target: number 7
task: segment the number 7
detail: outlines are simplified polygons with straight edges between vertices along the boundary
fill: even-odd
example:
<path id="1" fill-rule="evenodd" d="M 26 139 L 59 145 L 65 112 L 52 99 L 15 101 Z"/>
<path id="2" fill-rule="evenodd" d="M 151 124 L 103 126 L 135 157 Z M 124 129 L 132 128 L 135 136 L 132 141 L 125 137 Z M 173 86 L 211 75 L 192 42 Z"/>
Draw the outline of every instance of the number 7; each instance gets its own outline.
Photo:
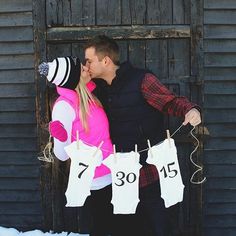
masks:
<path id="1" fill-rule="evenodd" d="M 84 166 L 85 168 L 78 174 L 78 178 L 82 178 L 81 177 L 84 172 L 88 167 L 89 166 L 85 164 L 80 162 L 79 165 L 80 166 Z"/>

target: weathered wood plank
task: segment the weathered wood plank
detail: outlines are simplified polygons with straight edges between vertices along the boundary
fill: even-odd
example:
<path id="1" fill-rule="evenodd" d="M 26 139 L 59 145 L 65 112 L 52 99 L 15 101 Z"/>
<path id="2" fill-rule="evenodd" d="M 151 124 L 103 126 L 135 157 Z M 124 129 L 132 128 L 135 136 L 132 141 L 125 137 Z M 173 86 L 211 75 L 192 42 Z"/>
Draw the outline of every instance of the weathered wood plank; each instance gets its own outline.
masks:
<path id="1" fill-rule="evenodd" d="M 35 111 L 35 98 L 17 98 L 19 99 L 11 98 L 1 98 L 0 109 L 2 111 Z M 1 89 L 1 84 L 0 87 Z"/>
<path id="2" fill-rule="evenodd" d="M 212 138 L 208 140 L 209 141 L 205 143 L 205 150 L 236 150 L 236 142 L 235 138 Z M 236 171 L 235 174 L 236 176 Z M 223 172 L 222 175 L 224 174 Z"/>
<path id="3" fill-rule="evenodd" d="M 234 130 L 236 130 L 236 124 L 234 123 L 230 124 L 209 124 L 208 123 L 207 128 L 210 134 L 210 137 L 215 138 L 226 137 L 231 138 L 236 137 L 236 132 L 231 132 Z"/>
<path id="4" fill-rule="evenodd" d="M 0 54 L 0 68 L 1 70 L 8 69 L 6 70 L 13 69 L 29 69 L 34 68 L 34 55 L 9 55 L 1 56 Z"/>
<path id="5" fill-rule="evenodd" d="M 236 56 L 235 54 L 227 53 L 206 53 L 204 58 L 204 62 L 205 66 L 210 67 L 235 67 L 236 65 Z"/>
<path id="6" fill-rule="evenodd" d="M 235 171 L 236 165 L 231 165 L 233 164 L 228 165 L 224 165 L 220 164 L 222 165 L 211 165 L 205 166 L 205 168 L 206 176 L 215 177 L 219 177 L 223 178 L 226 177 L 236 177 L 236 173 Z"/>
<path id="7" fill-rule="evenodd" d="M 128 60 L 128 41 L 117 41 L 117 43 L 119 47 L 120 51 L 119 49 L 120 55 L 120 62 L 124 62 L 124 61 Z"/>
<path id="8" fill-rule="evenodd" d="M 21 217 L 23 215 L 28 215 L 37 216 L 40 214 L 41 210 L 40 204 L 38 202 L 34 203 L 28 203 L 22 202 L 24 203 L 19 202 L 19 203 L 17 202 L 13 204 L 8 202 L 3 202 L 5 203 L 0 203 L 0 214 L 3 215 L 18 215 L 18 217 Z"/>
<path id="9" fill-rule="evenodd" d="M 228 109 L 207 109 L 209 110 L 205 110 L 205 122 L 210 123 L 232 123 L 236 122 L 236 110 Z"/>
<path id="10" fill-rule="evenodd" d="M 31 26 L 33 25 L 32 18 L 32 12 L 25 12 L 21 13 L 10 13 L 0 14 L 0 27 L 10 27 L 23 26 Z"/>
<path id="11" fill-rule="evenodd" d="M 0 13 L 3 12 L 3 13 L 8 12 L 19 12 L 28 11 L 32 11 L 32 1 L 30 0 L 20 0 L 22 1 L 14 0 L 9 1 L 7 0 L 1 0 L 0 9 Z"/>
<path id="12" fill-rule="evenodd" d="M 39 182 L 38 178 L 20 178 L 16 177 L 18 178 L 1 178 L 0 181 L 0 190 L 21 190 L 19 191 L 26 190 L 39 190 Z M 14 203 L 14 206 L 12 206 L 14 209 L 18 204 L 21 208 L 23 206 L 22 204 Z M 5 210 L 6 208 L 10 210 L 12 208 L 8 203 L 7 206 L 5 206 Z M 2 214 L 1 211 L 3 209 L 1 202 L 0 204 L 0 214 Z M 36 209 L 39 207 L 35 206 Z M 17 208 L 16 211 L 14 212 L 17 212 Z M 34 210 L 33 208 L 32 210 Z"/>
<path id="13" fill-rule="evenodd" d="M 147 39 L 170 38 L 190 38 L 190 30 L 189 26 L 182 25 L 174 26 L 169 25 L 161 26 L 155 26 L 147 25 L 145 26 L 123 26 L 101 27 L 75 27 L 65 28 L 61 27 L 53 28 L 49 28 L 47 31 L 47 37 L 48 41 L 71 41 L 86 40 L 96 35 L 104 34 L 115 39 Z"/>
<path id="14" fill-rule="evenodd" d="M 37 138 L 23 138 L 25 139 L 19 138 L 13 138 L 15 139 L 9 138 L 1 138 L 0 141 L 1 141 L 0 146 L 0 150 L 3 151 L 33 151 L 37 150 Z"/>
<path id="15" fill-rule="evenodd" d="M 223 177 L 209 177 L 205 183 L 204 182 L 205 187 L 209 190 L 224 190 L 235 189 L 236 187 L 236 183 L 235 178 L 231 177 L 221 178 Z"/>
<path id="16" fill-rule="evenodd" d="M 95 13 L 95 0 L 84 0 L 80 1 L 74 0 L 70 1 L 66 1 L 50 0 L 51 1 L 46 1 L 46 13 L 47 23 L 48 27 L 59 26 L 73 26 L 90 25 L 94 25 L 96 21 L 95 18 L 96 14 Z M 109 10 L 113 9 L 110 6 Z M 103 2 L 103 4 L 100 4 L 105 7 Z M 102 14 L 101 17 L 103 16 Z"/>
<path id="17" fill-rule="evenodd" d="M 7 168 L 4 166 L 0 166 L 0 174 L 1 178 L 38 178 L 39 174 L 39 168 L 36 166 L 14 166 L 12 165 Z M 25 191 L 22 190 L 23 195 L 24 193 L 24 192 L 28 195 L 30 193 L 36 194 L 36 191 Z M 2 202 L 4 199 L 4 197 L 1 195 L 4 193 L 1 193 L 1 194 L 0 198 Z M 6 195 L 5 196 L 11 192 L 14 192 L 14 190 L 12 191 L 6 191 Z M 15 199 L 17 199 L 19 197 L 15 195 Z M 14 199 L 14 197 L 13 195 L 11 199 Z M 36 199 L 30 199 L 34 201 Z M 19 196 L 20 195 L 21 192 L 19 192 Z M 10 200 L 9 198 L 8 200 Z M 29 198 L 28 200 L 30 200 Z"/>
<path id="18" fill-rule="evenodd" d="M 46 2 L 46 16 L 47 26 L 50 27 L 55 25 L 58 26 L 62 26 L 63 24 L 64 17 L 63 14 L 63 2 L 61 1 L 53 0 L 44 1 Z M 44 9 L 45 11 L 45 6 Z"/>
<path id="19" fill-rule="evenodd" d="M 8 97 L 9 98 L 15 98 L 20 97 L 18 98 L 27 97 L 35 97 L 36 93 L 35 92 L 35 86 L 32 84 L 17 84 L 19 85 L 12 84 L 14 85 L 8 84 L 10 85 L 4 84 L 0 84 L 0 97 L 4 98 Z"/>
<path id="20" fill-rule="evenodd" d="M 32 27 L 24 26 L 25 27 L 21 27 L 13 28 L 15 27 L 6 28 L 8 27 L 0 28 L 0 42 L 10 42 L 27 41 L 32 41 L 33 39 L 33 34 Z"/>
<path id="21" fill-rule="evenodd" d="M 40 215 L 22 215 L 22 216 L 11 214 L 13 215 L 2 214 L 0 217 L 1 226 L 12 228 L 14 224 L 14 228 L 17 228 L 18 230 L 27 229 L 27 232 L 29 229 L 34 230 L 36 229 L 33 227 L 38 227 L 39 230 L 41 228 L 42 216 Z M 14 194 L 16 194 L 15 192 Z"/>
<path id="22" fill-rule="evenodd" d="M 6 42 L 4 43 L 0 43 L 0 54 L 8 55 L 11 54 L 33 54 L 34 52 L 33 43 L 31 42 L 22 42 L 16 43 L 18 42 L 10 43 Z"/>
<path id="23" fill-rule="evenodd" d="M 71 56 L 72 50 L 72 45 L 70 44 L 56 43 L 58 44 L 48 44 L 48 61 L 52 61 L 54 58 L 58 57 Z"/>
<path id="24" fill-rule="evenodd" d="M 204 40 L 204 52 L 236 52 L 236 40 L 222 39 L 218 40 Z"/>
<path id="25" fill-rule="evenodd" d="M 34 75 L 35 71 L 33 70 L 28 69 L 26 70 L 0 70 L 0 84 L 7 84 L 11 83 L 12 84 L 29 83 L 34 83 Z"/>
<path id="26" fill-rule="evenodd" d="M 124 25 L 130 25 L 131 23 L 131 1 L 123 0 L 121 0 L 121 24 Z"/>
<path id="27" fill-rule="evenodd" d="M 217 67 L 209 68 L 211 67 L 206 68 L 205 66 L 204 71 L 204 80 L 207 81 L 235 81 L 236 68 L 232 67 L 228 68 Z"/>
<path id="28" fill-rule="evenodd" d="M 230 81 L 208 81 L 204 83 L 204 92 L 206 95 L 211 94 L 228 95 L 235 95 L 236 93 L 236 82 Z M 236 99 L 235 100 L 236 102 Z"/>
<path id="29" fill-rule="evenodd" d="M 121 21 L 121 8 L 120 1 L 114 0 L 96 0 L 96 25 L 120 25 Z"/>
<path id="30" fill-rule="evenodd" d="M 205 150 L 204 159 L 205 162 L 211 164 L 236 164 L 235 155 L 235 150 Z"/>
<path id="31" fill-rule="evenodd" d="M 204 27 L 204 38 L 207 39 L 235 39 L 236 37 L 236 35 L 235 26 L 231 25 L 207 25 L 205 26 Z"/>
<path id="32" fill-rule="evenodd" d="M 11 151 L 7 152 L 1 151 L 0 154 L 0 165 L 39 165 L 39 161 L 36 157 L 40 154 L 35 150 L 34 152 L 27 151 L 17 152 Z"/>
<path id="33" fill-rule="evenodd" d="M 190 75 L 190 63 L 189 59 L 190 57 L 189 50 L 185 50 L 188 49 L 189 49 L 189 40 L 185 40 L 171 39 L 168 42 L 168 67 L 169 75 L 170 77 L 175 76 L 186 76 Z"/>
<path id="34" fill-rule="evenodd" d="M 52 214 L 56 217 L 53 217 L 53 226 L 54 230 L 59 231 L 64 229 L 65 227 L 65 223 L 64 219 L 65 215 L 64 214 L 65 198 L 64 194 L 65 190 L 65 183 L 67 182 L 69 166 L 70 165 L 70 161 L 62 162 L 57 159 L 56 159 L 53 164 L 52 173 L 52 177 L 51 181 L 52 185 L 52 203 L 53 201 L 52 210 Z M 75 228 L 77 225 L 76 218 L 75 216 L 72 220 L 74 224 Z"/>
<path id="35" fill-rule="evenodd" d="M 130 61 L 131 61 L 133 65 L 138 67 L 141 68 L 145 68 L 145 51 L 146 47 L 145 46 L 145 42 L 140 40 L 136 40 L 134 41 L 129 41 L 129 56 L 128 56 Z"/>
<path id="36" fill-rule="evenodd" d="M 82 23 L 82 8 L 83 4 L 82 1 L 73 1 L 75 0 L 70 1 L 66 1 L 50 0 L 51 1 L 46 1 L 46 13 L 47 13 L 46 17 L 47 21 L 47 25 L 50 27 L 55 26 L 70 26 L 75 24 L 77 25 L 81 25 Z"/>
<path id="37" fill-rule="evenodd" d="M 129 1 L 129 8 L 131 20 L 130 23 L 133 25 L 138 25 L 136 24 L 143 25 L 144 25 L 146 21 L 146 15 L 147 7 L 145 1 L 141 1 L 139 0 L 137 1 Z"/>
<path id="38" fill-rule="evenodd" d="M 138 25 L 163 24 L 171 24 L 173 19 L 172 12 L 172 1 L 170 0 L 162 0 L 134 1 L 130 1 L 123 0 L 121 1 L 122 15 L 122 24 L 125 25 Z M 178 24 L 184 24 L 184 22 L 182 22 Z"/>
<path id="39" fill-rule="evenodd" d="M 207 24 L 228 25 L 234 25 L 236 21 L 236 10 L 205 10 L 204 13 L 204 23 Z"/>
<path id="40" fill-rule="evenodd" d="M 146 67 L 150 69 L 152 72 L 156 74 L 156 75 L 159 79 L 164 78 L 169 78 L 168 76 L 168 72 L 167 49 L 167 40 L 147 40 L 146 43 Z"/>
<path id="41" fill-rule="evenodd" d="M 176 0 L 174 1 L 173 2 L 173 24 L 189 24 L 190 22 L 190 1 L 188 0 Z"/>
<path id="42" fill-rule="evenodd" d="M 219 228 L 220 227 L 225 228 L 230 227 L 228 228 L 232 227 L 236 227 L 236 216 L 232 215 L 224 215 L 226 216 L 221 217 L 223 216 L 207 216 L 205 219 L 205 224 L 209 227 L 215 227 Z"/>
<path id="43" fill-rule="evenodd" d="M 230 109 L 236 109 L 236 102 L 235 95 L 226 95 L 212 94 L 210 94 L 205 95 L 204 107 L 205 109 L 216 108 L 220 108 L 225 109 L 223 108 Z"/>
<path id="44" fill-rule="evenodd" d="M 96 0 L 83 0 L 82 17 L 82 25 L 87 26 L 91 25 L 95 25 L 96 20 L 95 17 L 96 16 L 95 11 L 95 4 Z"/>
<path id="45" fill-rule="evenodd" d="M 196 81 L 202 82 L 203 78 L 203 65 L 204 67 L 203 59 L 204 57 L 202 47 L 203 49 L 203 7 L 202 9 L 203 4 L 203 0 L 197 0 L 199 1 L 191 0 L 190 2 L 191 6 L 191 10 L 190 12 L 191 18 L 190 23 L 191 21 L 191 30 L 192 34 L 191 41 L 191 55 L 190 53 L 191 59 L 191 75 L 196 76 Z M 198 91 L 199 95 L 200 97 L 201 95 L 201 90 Z M 197 103 L 202 103 L 202 100 Z"/>
<path id="46" fill-rule="evenodd" d="M 227 192 L 224 188 L 224 190 L 209 190 L 205 192 L 206 202 L 209 203 L 235 203 L 236 195 L 236 190 L 234 189 L 228 190 Z"/>
<path id="47" fill-rule="evenodd" d="M 83 13 L 84 15 L 83 9 L 83 5 L 86 1 L 81 0 L 83 1 L 71 0 L 73 1 L 69 1 L 67 2 L 71 5 L 69 5 L 68 16 L 70 13 L 71 17 L 71 25 L 82 25 L 82 23 L 84 19 Z M 92 8 L 91 9 L 92 11 Z"/>
<path id="48" fill-rule="evenodd" d="M 37 144 L 37 148 L 38 152 L 42 152 L 45 146 L 48 141 L 48 130 L 45 128 L 48 123 L 49 118 L 48 93 L 46 79 L 40 77 L 38 73 L 35 73 L 34 77 L 35 81 L 35 85 L 37 93 L 36 100 L 36 107 L 37 105 L 35 121 L 37 120 L 38 135 Z M 46 53 L 47 48 L 46 41 L 46 26 L 45 22 L 47 22 L 46 5 L 49 1 L 43 0 L 39 1 L 35 0 L 33 2 L 33 7 L 34 37 L 34 47 L 37 54 L 35 60 L 35 68 L 43 61 L 47 60 Z M 53 229 L 52 218 L 53 218 L 51 208 L 52 208 L 51 193 L 51 163 L 39 162 L 39 173 L 41 202 L 42 212 L 40 222 L 42 227 L 47 231 Z M 38 156 L 42 156 L 42 153 L 38 153 L 34 156 L 31 157 L 36 160 Z"/>
<path id="49" fill-rule="evenodd" d="M 84 54 L 84 50 L 83 48 L 84 42 L 79 42 L 81 43 L 72 43 L 71 48 L 71 55 L 75 57 L 79 57 L 82 63 L 84 63 L 84 58 L 85 58 Z"/>
<path id="50" fill-rule="evenodd" d="M 1 132 L 0 133 L 0 138 L 11 138 L 9 137 L 15 138 L 19 137 L 24 138 L 30 138 L 37 137 L 37 131 L 35 125 L 24 125 L 20 124 L 22 125 L 0 125 Z M 14 139 L 11 141 L 14 142 Z"/>
<path id="51" fill-rule="evenodd" d="M 211 228 L 207 228 L 207 224 L 206 227 L 204 229 L 204 235 L 211 236 L 220 236 L 224 235 L 231 236 L 235 236 L 236 234 L 236 228 L 232 227 L 220 228 L 216 226 L 216 227 Z"/>
<path id="52" fill-rule="evenodd" d="M 24 191 L 6 190 L 2 191 L 1 189 L 0 194 L 0 201 L 3 202 L 39 202 L 40 200 L 40 195 L 38 191 L 28 191 L 30 190 Z"/>
<path id="53" fill-rule="evenodd" d="M 160 0 L 151 0 L 147 1 L 142 1 L 146 3 L 146 8 L 144 14 L 146 14 L 146 19 L 145 24 L 160 24 L 161 20 L 161 12 L 160 8 L 161 8 L 160 4 Z"/>
<path id="54" fill-rule="evenodd" d="M 173 1 L 171 0 L 159 0 L 160 2 L 160 24 L 172 24 L 173 22 L 173 17 L 172 13 L 173 7 Z"/>
<path id="55" fill-rule="evenodd" d="M 207 9 L 236 9 L 236 4 L 235 0 L 229 0 L 225 1 L 219 0 L 204 0 L 204 8 Z"/>
<path id="56" fill-rule="evenodd" d="M 236 124 L 234 123 L 229 123 L 227 124 L 208 124 L 207 127 L 208 131 L 209 131 L 211 139 L 212 138 L 216 138 L 225 137 L 232 138 L 236 136 Z"/>
<path id="57" fill-rule="evenodd" d="M 22 112 L 16 111 L 18 112 L 1 112 L 0 121 L 1 124 L 36 124 L 35 116 L 36 115 L 31 112 L 33 111 L 27 112 Z"/>
<path id="58" fill-rule="evenodd" d="M 214 204 L 214 203 L 212 204 L 207 204 L 206 209 L 206 216 L 210 216 L 212 215 L 217 216 L 234 215 L 236 214 L 236 204 L 234 203 L 220 203 Z"/>

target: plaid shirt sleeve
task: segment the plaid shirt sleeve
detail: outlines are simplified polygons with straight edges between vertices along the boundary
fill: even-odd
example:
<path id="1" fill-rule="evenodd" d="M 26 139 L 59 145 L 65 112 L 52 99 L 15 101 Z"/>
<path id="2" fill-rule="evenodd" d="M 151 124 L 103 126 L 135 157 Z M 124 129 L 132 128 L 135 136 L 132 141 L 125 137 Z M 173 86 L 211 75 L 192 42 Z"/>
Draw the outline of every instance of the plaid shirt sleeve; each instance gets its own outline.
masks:
<path id="1" fill-rule="evenodd" d="M 162 84 L 157 78 L 156 76 L 148 72 L 142 82 L 141 89 L 141 90 L 144 97 L 149 104 L 160 111 L 161 111 L 170 115 L 179 116 L 185 117 L 184 116 L 187 112 L 193 108 L 197 108 L 200 112 L 200 108 L 199 106 L 195 104 L 190 102 L 186 97 L 181 96 L 177 96 L 170 91 L 169 91 L 167 87 Z"/>
<path id="2" fill-rule="evenodd" d="M 195 104 L 190 102 L 186 97 L 177 96 L 170 91 L 151 73 L 147 73 L 144 78 L 142 83 L 141 90 L 144 97 L 149 104 L 160 111 L 161 111 L 170 115 L 180 116 L 184 116 L 187 112 L 193 108 L 200 110 L 200 107 Z M 146 165 L 141 168 L 140 172 L 139 185 L 141 188 L 146 186 L 158 180 L 159 176 L 156 167 L 153 165 Z"/>

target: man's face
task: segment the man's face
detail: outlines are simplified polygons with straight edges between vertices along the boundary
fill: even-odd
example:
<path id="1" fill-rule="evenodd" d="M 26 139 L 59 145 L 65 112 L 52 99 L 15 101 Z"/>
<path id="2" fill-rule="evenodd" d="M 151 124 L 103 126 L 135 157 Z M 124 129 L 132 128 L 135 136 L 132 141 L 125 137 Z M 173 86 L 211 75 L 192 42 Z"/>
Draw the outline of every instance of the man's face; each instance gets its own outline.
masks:
<path id="1" fill-rule="evenodd" d="M 95 48 L 91 47 L 85 50 L 85 53 L 86 67 L 88 67 L 91 78 L 102 78 L 104 69 L 104 66 L 103 59 L 99 61 L 99 59 L 97 55 L 96 56 Z"/>

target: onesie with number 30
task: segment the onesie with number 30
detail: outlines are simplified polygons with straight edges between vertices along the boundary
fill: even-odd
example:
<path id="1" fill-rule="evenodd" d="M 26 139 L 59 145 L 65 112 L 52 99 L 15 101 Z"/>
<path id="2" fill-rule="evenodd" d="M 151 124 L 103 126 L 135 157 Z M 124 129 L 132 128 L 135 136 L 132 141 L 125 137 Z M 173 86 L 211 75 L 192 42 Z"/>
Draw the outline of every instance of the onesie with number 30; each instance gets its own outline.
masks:
<path id="1" fill-rule="evenodd" d="M 103 164 L 110 168 L 112 176 L 112 199 L 111 204 L 112 202 L 114 208 L 113 213 L 116 214 L 135 214 L 137 206 L 139 202 L 139 174 L 141 166 L 139 162 L 139 154 L 132 151 L 128 153 L 120 153 L 112 154 L 107 158 L 103 162 Z"/>

